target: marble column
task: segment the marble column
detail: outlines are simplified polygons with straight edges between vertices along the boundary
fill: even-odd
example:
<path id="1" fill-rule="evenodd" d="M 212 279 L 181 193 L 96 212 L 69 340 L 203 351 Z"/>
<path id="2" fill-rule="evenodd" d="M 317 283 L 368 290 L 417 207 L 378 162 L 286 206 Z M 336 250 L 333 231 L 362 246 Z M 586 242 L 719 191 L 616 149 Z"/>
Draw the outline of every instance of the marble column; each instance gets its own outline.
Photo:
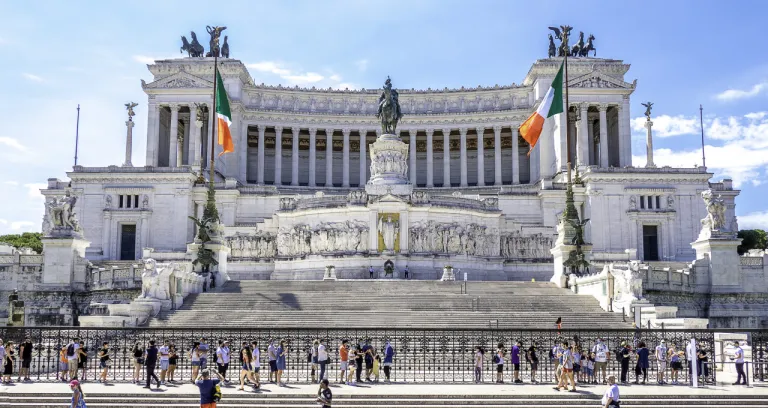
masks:
<path id="1" fill-rule="evenodd" d="M 325 187 L 333 187 L 333 141 L 332 141 L 334 129 L 326 129 L 326 174 Z"/>
<path id="2" fill-rule="evenodd" d="M 275 126 L 275 150 L 274 173 L 274 185 L 278 186 L 282 185 L 282 138 L 283 126 Z"/>
<path id="3" fill-rule="evenodd" d="M 133 167 L 132 162 L 132 128 L 134 127 L 134 123 L 129 117 L 129 120 L 125 122 L 127 129 L 126 141 L 125 152 L 125 161 L 122 167 Z"/>
<path id="4" fill-rule="evenodd" d="M 519 145 L 519 127 L 515 125 L 511 126 L 512 150 L 512 184 L 520 184 L 520 168 Z"/>
<path id="5" fill-rule="evenodd" d="M 426 151 L 427 157 L 426 159 L 427 163 L 427 173 L 426 187 L 434 187 L 434 168 L 433 145 L 433 137 L 434 129 L 426 129 L 427 141 Z"/>
<path id="6" fill-rule="evenodd" d="M 599 154 L 597 150 L 597 145 L 595 144 L 594 129 L 594 124 L 596 120 L 594 117 L 588 117 L 588 131 L 587 136 L 589 148 L 589 153 L 588 165 L 597 165 L 597 158 Z"/>
<path id="7" fill-rule="evenodd" d="M 111 211 L 103 211 L 103 218 L 102 229 L 103 233 L 102 238 L 102 253 L 103 259 L 111 259 L 111 229 Z"/>
<path id="8" fill-rule="evenodd" d="M 257 152 L 258 160 L 257 183 L 263 186 L 265 177 L 265 137 L 266 126 L 263 124 L 258 124 L 258 143 Z"/>
<path id="9" fill-rule="evenodd" d="M 359 131 L 360 137 L 359 162 L 360 181 L 359 184 L 361 187 L 365 185 L 368 179 L 367 174 L 367 142 L 367 137 L 368 129 L 362 129 Z"/>
<path id="10" fill-rule="evenodd" d="M 170 104 L 169 107 L 171 111 L 171 118 L 169 134 L 169 140 L 170 144 L 169 151 L 169 167 L 177 167 L 178 147 L 178 118 L 179 104 Z"/>
<path id="11" fill-rule="evenodd" d="M 467 139 L 466 141 L 467 128 L 460 128 L 460 186 L 463 187 L 468 187 L 467 172 Z"/>
<path id="12" fill-rule="evenodd" d="M 342 187 L 350 187 L 350 168 L 349 164 L 350 156 L 350 137 L 351 129 L 347 128 L 342 128 L 343 139 L 342 162 Z"/>
<path id="13" fill-rule="evenodd" d="M 619 145 L 620 149 L 620 167 L 631 166 L 631 132 L 630 128 L 631 124 L 630 113 L 630 106 L 629 95 L 623 95 L 621 108 L 619 112 L 620 120 L 620 141 Z"/>
<path id="14" fill-rule="evenodd" d="M 589 103 L 584 102 L 579 104 L 580 115 L 578 123 L 576 151 L 577 157 L 577 166 L 585 166 L 589 164 L 588 147 L 589 147 L 588 134 L 588 113 Z"/>
<path id="15" fill-rule="evenodd" d="M 197 116 L 194 121 L 194 125 L 192 130 L 192 134 L 190 142 L 194 145 L 190 147 L 193 155 L 193 159 L 189 162 L 191 162 L 196 171 L 200 171 L 202 150 L 202 131 L 203 121 L 198 119 L 197 120 Z"/>
<path id="16" fill-rule="evenodd" d="M 494 185 L 498 186 L 502 185 L 502 177 L 501 154 L 501 131 L 502 127 L 498 125 L 493 127 L 494 133 L 494 160 L 495 170 Z"/>
<path id="17" fill-rule="evenodd" d="M 147 134 L 146 165 L 153 166 L 157 166 L 158 162 L 159 148 L 159 120 L 160 116 L 159 111 L 159 105 L 151 99 L 148 108 Z"/>
<path id="18" fill-rule="evenodd" d="M 239 169 L 238 173 L 239 179 L 246 183 L 248 180 L 248 152 L 249 124 L 244 121 L 241 114 L 241 124 L 240 128 L 241 130 L 239 142 L 235 142 L 235 152 L 232 152 L 238 155 L 238 165 Z"/>
<path id="19" fill-rule="evenodd" d="M 417 150 L 416 147 L 416 143 L 417 129 L 410 129 L 409 132 L 409 163 L 410 182 L 414 187 L 417 183 L 416 155 Z"/>
<path id="20" fill-rule="evenodd" d="M 311 127 L 309 129 L 310 140 L 309 153 L 309 174 L 308 183 L 309 187 L 316 187 L 316 136 L 317 128 Z"/>
<path id="21" fill-rule="evenodd" d="M 608 104 L 598 104 L 599 116 L 599 144 L 600 156 L 599 163 L 601 168 L 609 168 L 609 147 L 608 138 L 607 115 Z"/>
<path id="22" fill-rule="evenodd" d="M 291 182 L 291 186 L 299 186 L 299 145 L 300 127 L 292 127 L 292 163 Z"/>
<path id="23" fill-rule="evenodd" d="M 443 129 L 443 138 L 444 142 L 443 151 L 443 187 L 451 187 L 450 160 L 450 129 Z"/>
<path id="24" fill-rule="evenodd" d="M 181 167 L 184 163 L 184 144 L 189 142 L 189 126 L 190 122 L 189 117 L 185 116 L 185 117 L 180 118 L 182 124 L 184 128 L 182 134 L 178 138 L 176 167 Z"/>
<path id="25" fill-rule="evenodd" d="M 205 162 L 207 163 L 206 168 L 210 167 L 210 162 L 211 152 L 216 148 L 216 142 L 214 138 L 213 129 L 213 125 L 216 118 L 216 113 L 212 110 L 213 104 L 212 98 L 208 104 L 209 108 L 208 114 L 207 133 L 207 139 L 205 142 L 207 147 L 206 158 L 204 158 Z"/>
<path id="26" fill-rule="evenodd" d="M 478 173 L 477 178 L 477 186 L 485 186 L 484 173 L 485 169 L 484 150 L 484 135 L 485 127 L 476 127 L 477 137 L 477 169 Z"/>
<path id="27" fill-rule="evenodd" d="M 647 130 L 646 146 L 647 154 L 647 159 L 646 168 L 654 168 L 656 167 L 654 163 L 653 156 L 653 148 L 652 131 L 652 127 L 653 123 L 649 117 L 645 123 L 645 127 Z"/>

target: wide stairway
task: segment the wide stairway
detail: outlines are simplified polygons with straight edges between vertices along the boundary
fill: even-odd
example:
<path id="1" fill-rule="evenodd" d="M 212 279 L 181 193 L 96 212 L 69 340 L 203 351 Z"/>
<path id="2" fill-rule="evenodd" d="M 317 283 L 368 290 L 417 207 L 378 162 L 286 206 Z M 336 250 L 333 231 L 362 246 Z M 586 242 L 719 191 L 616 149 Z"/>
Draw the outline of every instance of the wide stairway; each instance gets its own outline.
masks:
<path id="1" fill-rule="evenodd" d="M 461 282 L 382 280 L 342 280 L 338 281 L 231 281 L 213 291 L 189 296 L 179 310 L 162 312 L 148 323 L 151 328 L 184 327 L 232 328 L 236 327 L 283 328 L 395 328 L 472 329 L 503 328 L 532 329 L 553 328 L 557 318 L 562 317 L 564 329 L 630 328 L 630 323 L 624 322 L 620 314 L 603 311 L 592 296 L 578 295 L 547 282 L 468 282 L 465 291 Z"/>

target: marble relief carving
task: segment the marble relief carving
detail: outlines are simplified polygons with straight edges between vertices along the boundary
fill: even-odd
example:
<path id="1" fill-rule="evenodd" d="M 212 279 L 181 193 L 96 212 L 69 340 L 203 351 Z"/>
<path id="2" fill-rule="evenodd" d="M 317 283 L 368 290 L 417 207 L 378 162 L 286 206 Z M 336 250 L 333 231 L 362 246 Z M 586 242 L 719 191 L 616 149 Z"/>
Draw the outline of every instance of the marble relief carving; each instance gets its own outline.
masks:
<path id="1" fill-rule="evenodd" d="M 461 225 L 457 223 L 442 223 L 431 221 L 416 223 L 410 228 L 410 250 L 415 253 L 439 253 L 458 254 L 474 256 L 499 256 L 499 230 L 476 224 Z"/>
<path id="2" fill-rule="evenodd" d="M 239 259 L 242 258 L 274 258 L 277 252 L 276 245 L 276 234 L 260 231 L 253 234 L 245 234 L 237 233 L 226 238 L 227 244 L 231 249 L 231 258 Z"/>
<path id="3" fill-rule="evenodd" d="M 536 259 L 551 259 L 552 257 L 550 250 L 553 246 L 554 241 L 553 237 L 547 236 L 543 234 L 523 235 L 517 231 L 511 234 L 505 234 L 501 236 L 501 252 L 503 257 L 507 259 L 525 259 L 529 260 Z"/>
<path id="4" fill-rule="evenodd" d="M 291 228 L 281 228 L 277 236 L 278 255 L 283 256 L 301 256 L 313 254 L 354 253 L 366 251 L 369 234 L 369 229 L 367 223 L 360 221 L 347 221 L 345 222 L 324 222 L 312 227 L 307 224 L 301 224 L 295 225 Z"/>

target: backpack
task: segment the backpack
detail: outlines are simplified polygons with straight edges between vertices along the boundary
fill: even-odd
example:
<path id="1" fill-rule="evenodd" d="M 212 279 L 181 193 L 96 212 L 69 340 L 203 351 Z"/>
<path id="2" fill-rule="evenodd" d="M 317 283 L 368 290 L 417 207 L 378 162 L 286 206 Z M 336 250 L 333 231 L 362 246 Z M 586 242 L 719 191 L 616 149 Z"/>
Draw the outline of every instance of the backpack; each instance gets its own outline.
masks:
<path id="1" fill-rule="evenodd" d="M 497 355 L 499 354 L 494 354 L 493 359 L 493 363 L 495 364 L 499 364 L 500 360 L 499 356 Z"/>
<path id="2" fill-rule="evenodd" d="M 624 349 L 625 348 L 621 347 L 616 350 L 616 360 L 617 362 L 621 362 L 623 359 Z"/>
<path id="3" fill-rule="evenodd" d="M 219 402 L 221 400 L 222 396 L 222 394 L 221 389 L 219 384 L 216 384 L 214 390 L 213 395 L 213 399 L 215 402 Z"/>
<path id="4" fill-rule="evenodd" d="M 67 350 L 66 353 L 68 357 L 71 357 L 75 355 L 74 343 L 73 345 L 72 343 L 67 346 Z"/>

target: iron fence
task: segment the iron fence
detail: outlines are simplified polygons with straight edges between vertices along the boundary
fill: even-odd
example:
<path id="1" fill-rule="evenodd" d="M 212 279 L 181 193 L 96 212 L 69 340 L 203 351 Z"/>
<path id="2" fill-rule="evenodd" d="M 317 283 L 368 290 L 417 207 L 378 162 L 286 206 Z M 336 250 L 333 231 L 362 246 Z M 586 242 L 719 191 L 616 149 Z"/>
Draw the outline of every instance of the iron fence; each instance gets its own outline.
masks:
<path id="1" fill-rule="evenodd" d="M 354 344 L 369 339 L 376 353 L 383 353 L 384 344 L 388 340 L 395 351 L 390 380 L 398 382 L 457 383 L 474 381 L 475 349 L 479 346 L 486 350 L 483 360 L 482 381 L 494 382 L 497 368 L 491 358 L 500 342 L 507 352 L 503 372 L 505 381 L 512 381 L 514 366 L 510 358 L 510 350 L 517 341 L 522 343 L 520 359 L 520 378 L 525 381 L 555 382 L 556 364 L 550 357 L 550 349 L 564 341 L 578 345 L 584 350 L 591 350 L 600 337 L 608 347 L 610 353 L 606 371 L 620 379 L 621 365 L 614 355 L 624 341 L 635 350 L 643 341 L 650 352 L 647 382 L 656 382 L 659 374 L 654 355 L 655 348 L 662 340 L 684 352 L 692 337 L 710 353 L 707 383 L 716 381 L 715 338 L 715 330 L 519 330 L 507 329 L 461 330 L 370 329 L 360 330 L 317 329 L 274 329 L 252 328 L 228 329 L 177 328 L 169 329 L 133 328 L 81 328 L 77 327 L 45 328 L 0 328 L 0 339 L 18 344 L 28 336 L 34 345 L 29 375 L 33 381 L 57 381 L 60 352 L 73 338 L 78 338 L 87 351 L 88 359 L 79 379 L 96 380 L 101 371 L 97 354 L 104 341 L 109 343 L 110 366 L 107 379 L 112 382 L 129 382 L 133 380 L 134 364 L 132 348 L 137 344 L 144 348 L 151 339 L 159 346 L 166 340 L 175 346 L 178 356 L 175 380 L 190 381 L 192 372 L 190 353 L 193 343 L 205 337 L 211 348 L 208 358 L 209 368 L 216 369 L 216 342 L 228 339 L 231 343 L 231 362 L 227 377 L 236 382 L 240 373 L 239 352 L 241 343 L 256 341 L 261 352 L 261 379 L 265 379 L 268 368 L 267 347 L 270 339 L 287 341 L 287 368 L 283 376 L 293 383 L 310 381 L 312 365 L 307 355 L 315 339 L 322 339 L 329 352 L 328 379 L 337 380 L 340 365 L 339 346 L 344 338 Z M 768 354 L 768 331 L 748 331 L 738 331 L 748 334 L 753 352 L 751 377 L 753 381 L 765 381 L 765 358 Z M 525 353 L 531 346 L 535 347 L 539 368 L 532 379 L 532 366 Z M 635 373 L 636 357 L 634 353 L 628 365 L 627 381 L 634 381 L 639 378 Z M 682 357 L 682 368 L 679 373 L 680 382 L 689 382 L 689 363 Z M 671 367 L 667 367 L 666 378 L 670 379 Z M 145 370 L 141 368 L 140 378 L 144 380 Z M 16 367 L 22 365 L 17 358 Z"/>

